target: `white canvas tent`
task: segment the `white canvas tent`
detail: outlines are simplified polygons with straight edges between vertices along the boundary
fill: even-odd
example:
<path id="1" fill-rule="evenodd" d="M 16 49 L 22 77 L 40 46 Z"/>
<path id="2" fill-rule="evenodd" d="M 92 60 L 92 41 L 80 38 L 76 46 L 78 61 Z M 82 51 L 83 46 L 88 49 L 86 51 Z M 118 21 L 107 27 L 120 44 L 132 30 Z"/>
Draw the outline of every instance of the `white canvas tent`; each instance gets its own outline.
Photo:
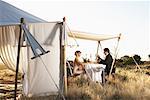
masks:
<path id="1" fill-rule="evenodd" d="M 0 57 L 5 65 L 10 69 L 14 71 L 15 71 L 16 67 L 17 50 L 18 42 L 20 31 L 20 18 L 24 18 L 26 22 L 28 29 L 36 39 L 42 46 L 45 50 L 50 50 L 50 53 L 47 54 L 42 56 L 42 58 L 45 64 L 48 68 L 48 71 L 51 73 L 54 80 L 61 91 L 63 94 L 64 88 L 64 84 L 65 84 L 65 89 L 67 85 L 64 81 L 64 77 L 66 76 L 65 69 L 66 71 L 65 61 L 66 63 L 65 54 L 65 49 L 66 45 L 65 40 L 66 30 L 65 25 L 67 25 L 63 22 L 47 22 L 30 14 L 23 11 L 9 4 L 2 1 L 0 1 Z M 49 76 L 40 59 L 38 58 L 31 60 L 31 57 L 33 57 L 33 54 L 31 50 L 30 46 L 26 45 L 21 47 L 20 57 L 19 70 L 20 73 L 24 74 L 23 83 L 23 94 L 27 96 L 31 95 L 35 96 L 40 95 L 54 94 L 58 93 L 58 90 L 55 85 L 51 78 Z M 99 41 L 115 38 L 119 38 L 121 36 L 114 36 L 98 35 L 83 33 L 79 33 L 81 34 L 73 33 L 77 36 L 77 38 L 94 40 Z M 70 37 L 74 37 L 72 35 L 68 33 Z"/>
<path id="2" fill-rule="evenodd" d="M 50 53 L 47 54 L 42 56 L 42 60 L 43 59 L 45 64 L 48 66 L 48 70 L 52 75 L 56 84 L 60 89 L 63 93 L 63 71 L 62 67 L 63 68 L 61 60 L 63 57 L 61 49 L 61 45 L 62 39 L 61 37 L 63 33 L 63 23 L 61 22 L 47 22 L 30 14 L 23 11 L 7 3 L 0 0 L 0 57 L 5 65 L 10 69 L 14 71 L 15 71 L 16 67 L 17 50 L 18 42 L 20 31 L 20 18 L 24 18 L 27 23 L 26 24 L 29 30 L 37 40 L 42 46 L 45 50 L 50 50 Z M 33 54 L 31 50 L 30 46 L 25 46 L 21 47 L 19 72 L 23 74 L 24 74 L 23 83 L 23 94 L 27 96 L 30 95 L 36 96 L 37 95 L 54 94 L 58 93 L 58 90 L 55 85 L 51 78 L 48 75 L 44 66 L 41 62 L 41 60 L 37 58 L 38 59 L 31 60 L 31 57 L 33 57 Z"/>

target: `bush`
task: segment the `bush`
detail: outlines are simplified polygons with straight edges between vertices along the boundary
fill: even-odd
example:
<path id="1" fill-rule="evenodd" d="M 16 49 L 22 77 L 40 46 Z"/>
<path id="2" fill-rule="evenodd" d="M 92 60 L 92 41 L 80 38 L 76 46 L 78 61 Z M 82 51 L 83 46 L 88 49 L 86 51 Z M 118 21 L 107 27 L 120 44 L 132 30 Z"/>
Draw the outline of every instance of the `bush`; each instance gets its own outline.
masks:
<path id="1" fill-rule="evenodd" d="M 141 57 L 138 55 L 134 55 L 132 59 L 132 57 L 131 57 L 126 55 L 122 57 L 121 58 L 116 60 L 116 66 L 124 67 L 128 65 L 135 65 L 135 63 L 133 59 L 134 57 L 135 61 L 139 64 L 142 64 Z"/>
<path id="2" fill-rule="evenodd" d="M 122 63 L 124 66 L 133 64 L 134 62 L 132 58 L 133 57 L 130 57 L 126 55 L 122 57 L 121 56 Z"/>
<path id="3" fill-rule="evenodd" d="M 133 65 L 134 63 L 133 59 L 134 58 L 130 57 L 125 61 L 122 63 L 125 65 Z"/>

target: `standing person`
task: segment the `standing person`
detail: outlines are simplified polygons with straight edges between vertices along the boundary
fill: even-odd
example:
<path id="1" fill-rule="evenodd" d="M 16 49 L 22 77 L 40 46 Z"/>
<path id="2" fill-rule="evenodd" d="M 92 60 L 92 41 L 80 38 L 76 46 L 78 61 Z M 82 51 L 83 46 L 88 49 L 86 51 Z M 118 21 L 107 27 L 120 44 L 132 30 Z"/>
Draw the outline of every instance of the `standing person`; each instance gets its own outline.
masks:
<path id="1" fill-rule="evenodd" d="M 104 49 L 104 54 L 106 57 L 104 60 L 102 59 L 98 56 L 98 63 L 106 65 L 105 71 L 106 75 L 109 75 L 111 68 L 113 60 L 112 55 L 111 57 L 110 50 L 107 48 Z M 111 74 L 114 73 L 115 73 L 115 68 L 113 67 Z"/>
<path id="2" fill-rule="evenodd" d="M 74 63 L 73 74 L 75 75 L 79 75 L 83 73 L 84 71 L 83 59 L 81 57 L 81 51 L 76 51 L 75 54 L 76 58 L 75 56 Z"/>

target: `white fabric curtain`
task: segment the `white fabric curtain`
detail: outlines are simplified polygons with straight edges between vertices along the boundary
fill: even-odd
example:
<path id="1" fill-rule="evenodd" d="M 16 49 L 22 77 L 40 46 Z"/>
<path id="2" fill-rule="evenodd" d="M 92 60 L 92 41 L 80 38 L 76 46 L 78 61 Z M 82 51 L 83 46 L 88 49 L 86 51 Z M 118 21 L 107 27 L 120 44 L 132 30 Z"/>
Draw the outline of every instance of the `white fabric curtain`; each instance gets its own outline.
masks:
<path id="1" fill-rule="evenodd" d="M 0 29 L 0 57 L 4 64 L 10 69 L 14 71 L 16 70 L 16 64 L 17 52 L 18 38 L 20 31 L 20 30 L 19 26 L 1 26 Z M 21 73 L 23 73 L 23 69 L 21 69 L 25 66 L 26 66 L 27 63 L 24 58 L 26 58 L 25 51 L 26 53 L 25 49 L 27 48 L 21 48 L 20 58 L 19 71 Z"/>
<path id="2" fill-rule="evenodd" d="M 29 30 L 33 35 L 35 38 L 41 45 L 45 50 L 49 50 L 51 52 L 42 56 L 41 57 L 52 76 L 58 87 L 59 87 L 60 78 L 59 74 L 60 76 L 60 28 L 59 30 L 60 24 L 54 23 L 46 23 L 42 24 L 31 24 L 27 25 L 29 29 Z M 31 48 L 28 48 L 28 65 L 27 72 L 25 75 L 24 84 L 28 84 L 24 90 L 25 94 L 28 95 L 42 95 L 45 93 L 58 93 L 58 89 L 56 87 L 54 83 L 50 77 L 43 64 L 40 58 L 38 58 L 31 60 L 30 58 L 34 56 L 31 50 Z"/>

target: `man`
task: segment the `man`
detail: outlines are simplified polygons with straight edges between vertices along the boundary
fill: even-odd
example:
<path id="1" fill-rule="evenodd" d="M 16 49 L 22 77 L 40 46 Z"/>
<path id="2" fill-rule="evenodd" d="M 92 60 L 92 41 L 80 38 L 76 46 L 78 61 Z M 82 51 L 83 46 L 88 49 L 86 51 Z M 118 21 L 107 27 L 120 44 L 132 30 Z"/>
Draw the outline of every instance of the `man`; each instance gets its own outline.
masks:
<path id="1" fill-rule="evenodd" d="M 98 63 L 106 65 L 105 71 L 106 75 L 109 75 L 111 68 L 113 60 L 112 56 L 110 54 L 110 50 L 107 48 L 105 48 L 104 51 L 104 55 L 106 56 L 105 60 L 101 59 L 98 55 Z M 115 68 L 113 67 L 111 74 L 114 73 L 115 73 Z"/>

